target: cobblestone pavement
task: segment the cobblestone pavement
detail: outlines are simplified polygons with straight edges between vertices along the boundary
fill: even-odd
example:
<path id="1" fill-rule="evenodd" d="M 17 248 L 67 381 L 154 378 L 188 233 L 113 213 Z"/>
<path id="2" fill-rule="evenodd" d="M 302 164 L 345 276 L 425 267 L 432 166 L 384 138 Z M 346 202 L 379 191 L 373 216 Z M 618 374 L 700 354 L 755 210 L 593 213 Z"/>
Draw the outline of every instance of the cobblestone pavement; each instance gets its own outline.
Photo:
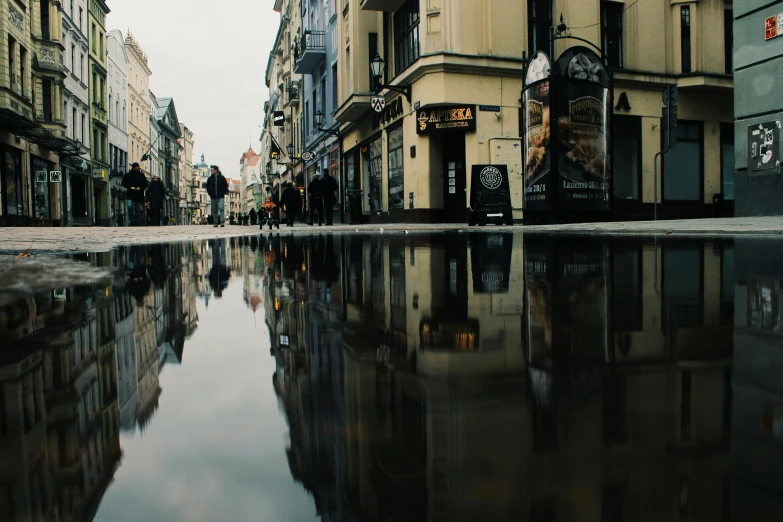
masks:
<path id="1" fill-rule="evenodd" d="M 561 233 L 631 235 L 650 236 L 657 235 L 746 236 L 750 235 L 768 237 L 783 236 L 783 217 L 758 217 L 754 218 L 742 218 L 633 222 L 538 226 L 471 227 L 453 224 L 394 224 L 372 225 L 340 225 L 317 227 L 298 224 L 290 230 L 284 225 L 272 232 L 285 234 L 362 233 L 417 233 L 458 230 L 488 232 L 501 230 L 522 233 L 548 234 Z M 268 232 L 267 228 L 261 231 L 256 227 L 233 226 L 229 225 L 224 228 L 216 228 L 209 226 L 190 226 L 115 228 L 104 227 L 82 228 L 77 227 L 57 228 L 46 228 L 10 227 L 0 228 L 0 251 L 11 253 L 26 251 L 31 252 L 61 252 L 106 251 L 118 246 L 167 242 L 182 242 L 215 238 L 243 236 Z"/>

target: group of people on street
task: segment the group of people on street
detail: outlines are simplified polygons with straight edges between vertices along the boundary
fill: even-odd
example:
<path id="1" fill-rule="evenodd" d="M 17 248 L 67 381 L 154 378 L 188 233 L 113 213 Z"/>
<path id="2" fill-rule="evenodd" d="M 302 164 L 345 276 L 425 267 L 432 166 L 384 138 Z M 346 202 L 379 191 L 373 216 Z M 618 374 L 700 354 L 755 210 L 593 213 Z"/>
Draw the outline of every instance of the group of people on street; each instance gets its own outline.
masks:
<path id="1" fill-rule="evenodd" d="M 139 163 L 133 163 L 131 170 L 123 177 L 121 185 L 127 190 L 127 211 L 129 226 L 143 226 L 145 222 L 145 208 L 146 210 L 146 224 L 152 226 L 161 226 L 161 215 L 165 200 L 165 188 L 158 175 L 153 175 L 152 181 L 148 181 L 145 175 L 141 170 Z"/>
<path id="2" fill-rule="evenodd" d="M 333 208 L 337 201 L 337 197 L 336 193 L 339 187 L 336 180 L 332 177 L 327 169 L 324 169 L 322 177 L 315 176 L 310 182 L 308 186 L 308 192 L 310 200 L 309 217 L 309 225 L 314 226 L 314 218 L 317 214 L 318 225 L 322 226 L 325 217 L 327 227 L 333 225 Z"/>

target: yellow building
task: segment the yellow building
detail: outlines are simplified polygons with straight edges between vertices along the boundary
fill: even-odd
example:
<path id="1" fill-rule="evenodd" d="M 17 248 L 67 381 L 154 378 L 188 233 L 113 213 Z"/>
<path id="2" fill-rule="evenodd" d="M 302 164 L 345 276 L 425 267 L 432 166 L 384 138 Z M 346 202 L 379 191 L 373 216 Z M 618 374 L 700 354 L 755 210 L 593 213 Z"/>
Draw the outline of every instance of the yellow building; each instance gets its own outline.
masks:
<path id="1" fill-rule="evenodd" d="M 679 86 L 679 147 L 666 155 L 658 182 L 659 216 L 672 218 L 712 216 L 713 195 L 733 192 L 733 130 L 733 83 L 726 48 L 730 49 L 731 27 L 724 21 L 732 3 L 721 0 L 694 2 L 568 2 L 561 0 L 443 2 L 439 0 L 348 0 L 340 14 L 338 45 L 339 84 L 337 117 L 344 135 L 342 177 L 346 190 L 362 195 L 345 206 L 351 221 L 467 221 L 472 164 L 507 164 L 515 219 L 522 218 L 524 168 L 521 111 L 523 56 L 531 57 L 538 49 L 550 54 L 550 30 L 562 13 L 570 33 L 601 48 L 613 72 L 614 148 L 613 210 L 615 219 L 652 217 L 654 200 L 653 159 L 661 144 L 661 94 L 667 85 Z M 384 60 L 385 72 L 379 83 L 397 87 L 381 89 L 386 109 L 376 113 L 370 105 L 377 85 L 371 77 L 369 62 L 377 56 Z M 582 41 L 558 38 L 554 43 L 555 57 Z"/>
<path id="2" fill-rule="evenodd" d="M 2 91 L 0 95 L 0 160 L 0 225 L 61 225 L 64 211 L 65 185 L 62 181 L 58 153 L 76 151 L 73 142 L 65 139 L 64 98 L 64 82 L 66 75 L 62 29 L 62 7 L 58 1 L 39 0 L 27 6 L 9 2 L 0 6 L 0 35 L 5 43 L 0 50 L 0 85 Z"/>
<path id="3" fill-rule="evenodd" d="M 90 0 L 88 5 L 89 43 L 90 96 L 91 106 L 91 151 L 94 185 L 94 194 L 96 203 L 95 216 L 96 225 L 109 226 L 113 218 L 110 200 L 109 180 L 110 174 L 108 143 L 107 98 L 108 54 L 106 36 L 106 16 L 110 11 L 104 0 Z"/>

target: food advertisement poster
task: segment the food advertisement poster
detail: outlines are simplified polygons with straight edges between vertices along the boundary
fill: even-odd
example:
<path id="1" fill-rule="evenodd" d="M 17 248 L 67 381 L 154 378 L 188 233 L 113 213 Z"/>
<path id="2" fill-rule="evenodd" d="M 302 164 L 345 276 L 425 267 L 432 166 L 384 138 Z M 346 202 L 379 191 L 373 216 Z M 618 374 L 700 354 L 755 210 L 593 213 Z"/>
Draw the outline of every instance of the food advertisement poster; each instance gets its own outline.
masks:
<path id="1" fill-rule="evenodd" d="M 524 248 L 525 268 L 525 335 L 527 351 L 527 361 L 530 367 L 551 371 L 553 360 L 553 327 L 552 323 L 553 313 L 552 275 L 550 271 L 552 259 L 551 251 L 547 243 L 526 239 Z"/>
<path id="2" fill-rule="evenodd" d="M 610 203 L 612 175 L 610 148 L 610 133 L 611 105 L 610 91 L 599 84 L 563 78 L 558 82 L 556 97 L 558 105 L 557 131 L 558 173 L 560 208 L 570 210 L 586 210 L 607 211 L 611 210 Z"/>
<path id="3" fill-rule="evenodd" d="M 526 88 L 523 95 L 524 136 L 523 141 L 526 148 L 524 166 L 525 208 L 533 210 L 549 210 L 551 201 L 549 188 L 552 154 L 551 144 L 550 87 L 550 80 L 543 80 Z"/>

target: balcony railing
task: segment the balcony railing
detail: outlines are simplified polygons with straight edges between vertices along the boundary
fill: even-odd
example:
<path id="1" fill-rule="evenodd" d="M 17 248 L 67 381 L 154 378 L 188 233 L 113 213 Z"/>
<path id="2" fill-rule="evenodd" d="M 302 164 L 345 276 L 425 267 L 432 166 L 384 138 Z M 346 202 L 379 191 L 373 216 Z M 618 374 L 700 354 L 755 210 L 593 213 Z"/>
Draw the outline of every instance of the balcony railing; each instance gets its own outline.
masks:
<path id="1" fill-rule="evenodd" d="M 286 92 L 288 96 L 288 100 L 287 105 L 293 105 L 298 104 L 300 97 L 300 81 L 291 81 L 289 80 L 286 85 Z"/>
<path id="2" fill-rule="evenodd" d="M 322 31 L 305 31 L 302 38 L 294 45 L 295 61 L 294 72 L 301 74 L 311 74 L 324 58 L 326 53 L 325 45 L 326 39 L 326 34 Z"/>

